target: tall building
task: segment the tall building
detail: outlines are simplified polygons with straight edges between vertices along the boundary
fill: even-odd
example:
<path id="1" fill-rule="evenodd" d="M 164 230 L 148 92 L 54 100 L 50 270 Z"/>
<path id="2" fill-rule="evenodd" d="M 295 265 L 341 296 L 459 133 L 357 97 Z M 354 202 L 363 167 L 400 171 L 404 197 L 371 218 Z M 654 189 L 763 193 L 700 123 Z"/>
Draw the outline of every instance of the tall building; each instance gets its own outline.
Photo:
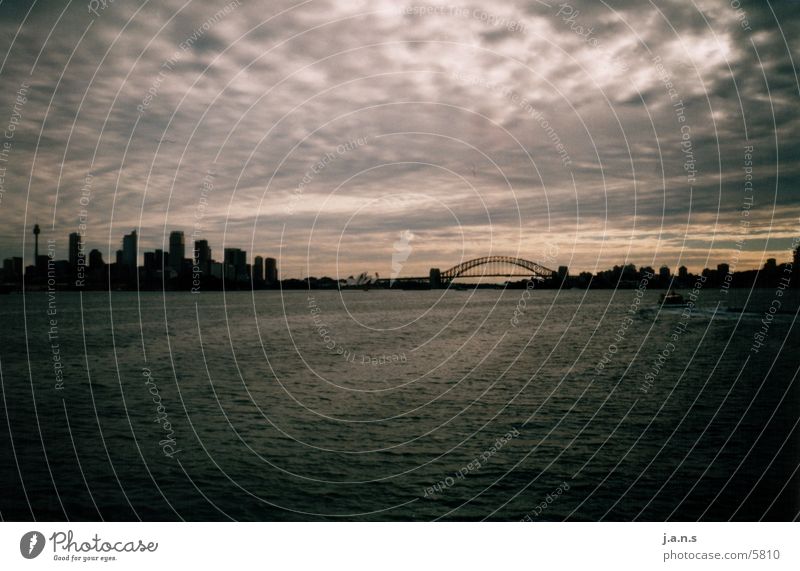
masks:
<path id="1" fill-rule="evenodd" d="M 39 225 L 35 223 L 33 230 L 34 237 L 35 241 L 34 252 L 34 265 L 37 265 L 39 262 L 39 235 L 41 231 Z"/>
<path id="2" fill-rule="evenodd" d="M 81 252 L 81 236 L 78 232 L 69 233 L 69 250 L 68 254 L 69 264 L 71 268 L 76 269 L 78 265 Z"/>
<path id="3" fill-rule="evenodd" d="M 684 279 L 688 278 L 688 270 L 686 266 L 680 266 L 678 273 L 679 278 Z"/>
<path id="4" fill-rule="evenodd" d="M 259 283 L 264 280 L 264 265 L 262 256 L 256 256 L 254 259 L 253 270 L 253 274 L 252 278 L 254 282 Z"/>
<path id="5" fill-rule="evenodd" d="M 278 270 L 276 260 L 268 256 L 265 260 L 265 279 L 268 284 L 273 285 L 277 284 L 279 280 Z"/>
<path id="6" fill-rule="evenodd" d="M 207 240 L 197 240 L 194 244 L 194 263 L 199 267 L 200 271 L 207 274 L 210 269 L 210 264 L 212 260 L 211 253 L 211 249 Z"/>
<path id="7" fill-rule="evenodd" d="M 430 268 L 429 275 L 429 281 L 431 289 L 436 289 L 440 288 L 441 284 L 441 272 L 439 268 Z"/>
<path id="8" fill-rule="evenodd" d="M 224 256 L 225 278 L 229 280 L 239 279 L 243 275 L 247 280 L 247 273 L 246 252 L 238 248 L 224 248 Z"/>
<path id="9" fill-rule="evenodd" d="M 180 274 L 182 269 L 183 261 L 185 257 L 185 239 L 183 231 L 173 231 L 170 233 L 169 244 L 169 265 L 176 273 Z"/>
<path id="10" fill-rule="evenodd" d="M 102 268 L 105 264 L 102 258 L 102 253 L 96 249 L 91 249 L 89 256 L 89 265 L 91 269 L 95 269 Z"/>
<path id="11" fill-rule="evenodd" d="M 23 269 L 23 261 L 21 257 L 11 257 L 13 258 L 8 258 L 3 261 L 3 279 L 7 282 L 15 282 L 21 280 Z"/>
<path id="12" fill-rule="evenodd" d="M 151 273 L 161 269 L 157 266 L 155 262 L 156 257 L 155 252 L 144 252 L 144 263 L 143 265 L 146 272 Z"/>
<path id="13" fill-rule="evenodd" d="M 162 270 L 169 267 L 168 259 L 169 259 L 168 253 L 166 253 L 161 249 L 156 249 L 154 253 L 154 263 L 157 270 Z"/>
<path id="14" fill-rule="evenodd" d="M 130 234 L 124 236 L 122 246 L 122 265 L 135 270 L 137 265 L 137 234 L 134 229 Z"/>
<path id="15" fill-rule="evenodd" d="M 664 281 L 668 281 L 671 277 L 671 273 L 669 267 L 665 265 L 662 265 L 659 270 L 659 275 L 660 279 Z"/>

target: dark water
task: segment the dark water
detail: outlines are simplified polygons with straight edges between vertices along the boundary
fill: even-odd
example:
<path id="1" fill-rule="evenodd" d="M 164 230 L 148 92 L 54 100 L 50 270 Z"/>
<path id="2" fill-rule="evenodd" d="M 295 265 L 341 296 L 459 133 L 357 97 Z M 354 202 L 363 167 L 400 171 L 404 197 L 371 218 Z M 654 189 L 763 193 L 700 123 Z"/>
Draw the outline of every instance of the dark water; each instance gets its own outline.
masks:
<path id="1" fill-rule="evenodd" d="M 360 292 L 115 293 L 58 294 L 53 304 L 44 293 L 0 297 L 2 388 L 0 515 L 4 519 L 105 520 L 340 520 L 520 519 L 547 520 L 793 520 L 799 512 L 798 365 L 797 289 L 780 297 L 782 313 L 772 316 L 760 352 L 750 350 L 776 291 L 705 291 L 687 322 L 681 309 L 658 310 L 658 292 L 646 292 L 638 313 L 629 314 L 635 291 L 535 291 L 513 325 L 511 321 L 522 291 Z M 63 388 L 58 389 L 53 350 L 63 362 Z M 54 318 L 56 338 L 47 338 Z"/>

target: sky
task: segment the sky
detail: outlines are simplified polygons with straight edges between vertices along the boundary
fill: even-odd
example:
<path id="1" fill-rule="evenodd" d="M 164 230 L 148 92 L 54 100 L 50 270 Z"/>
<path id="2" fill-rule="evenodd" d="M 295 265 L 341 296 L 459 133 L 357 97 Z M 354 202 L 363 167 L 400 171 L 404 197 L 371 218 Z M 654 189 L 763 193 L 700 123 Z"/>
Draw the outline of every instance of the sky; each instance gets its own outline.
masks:
<path id="1" fill-rule="evenodd" d="M 125 234 L 136 228 L 141 252 L 166 247 L 171 230 L 184 230 L 187 240 L 208 239 L 217 260 L 226 246 L 277 258 L 283 277 L 352 275 L 363 271 L 412 276 L 485 255 L 515 255 L 552 268 L 567 264 L 572 274 L 624 264 L 700 268 L 728 262 L 734 269 L 753 269 L 770 257 L 788 261 L 792 237 L 800 235 L 800 155 L 798 51 L 800 2 L 717 0 L 521 1 L 443 4 L 383 1 L 199 1 L 79 0 L 0 3 L 0 258 L 23 255 L 31 264 L 33 223 L 42 227 L 41 240 L 54 239 L 59 257 L 66 257 L 68 233 L 78 231 L 110 261 Z"/>

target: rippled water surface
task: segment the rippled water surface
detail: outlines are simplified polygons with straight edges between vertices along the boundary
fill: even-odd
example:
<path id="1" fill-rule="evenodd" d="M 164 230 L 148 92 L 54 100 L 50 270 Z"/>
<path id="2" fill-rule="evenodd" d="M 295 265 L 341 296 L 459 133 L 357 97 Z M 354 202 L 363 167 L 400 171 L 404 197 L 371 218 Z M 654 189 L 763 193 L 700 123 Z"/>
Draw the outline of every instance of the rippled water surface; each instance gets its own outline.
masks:
<path id="1" fill-rule="evenodd" d="M 658 292 L 647 292 L 634 313 L 635 291 L 535 291 L 523 304 L 520 290 L 438 291 L 385 291 L 210 293 L 76 293 L 9 295 L 0 298 L 3 417 L 0 515 L 5 519 L 205 520 L 364 519 L 391 520 L 467 519 L 532 520 L 794 519 L 798 512 L 798 366 L 797 289 L 780 297 L 782 312 L 764 317 L 775 297 L 773 290 L 704 292 L 689 317 L 679 308 L 658 310 Z M 763 347 L 753 352 L 754 334 L 764 333 Z"/>

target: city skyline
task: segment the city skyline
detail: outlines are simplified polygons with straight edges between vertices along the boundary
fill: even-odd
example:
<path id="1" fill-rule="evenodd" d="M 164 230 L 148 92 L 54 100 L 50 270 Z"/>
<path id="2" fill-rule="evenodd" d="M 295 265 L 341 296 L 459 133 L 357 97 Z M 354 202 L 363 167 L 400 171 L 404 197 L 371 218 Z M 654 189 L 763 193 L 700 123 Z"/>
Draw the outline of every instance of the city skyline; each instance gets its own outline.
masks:
<path id="1" fill-rule="evenodd" d="M 31 264 L 25 263 L 24 257 L 3 258 L 0 283 L 21 282 L 23 276 L 35 283 L 51 273 L 62 279 L 69 277 L 70 287 L 82 288 L 87 284 L 84 272 L 93 269 L 96 284 L 106 279 L 139 286 L 142 278 L 152 284 L 156 272 L 165 272 L 162 283 L 181 278 L 187 285 L 190 275 L 197 290 L 201 279 L 212 278 L 246 283 L 278 285 L 280 281 L 278 259 L 233 247 L 222 247 L 222 256 L 218 261 L 213 254 L 214 250 L 207 239 L 195 239 L 188 252 L 184 230 L 170 230 L 168 248 L 148 250 L 141 246 L 135 229 L 121 237 L 121 247 L 114 251 L 114 258 L 104 259 L 100 250 L 86 246 L 78 232 L 69 233 L 67 259 L 59 259 L 55 238 L 45 238 L 45 255 L 40 250 L 41 228 L 36 224 L 32 231 L 33 237 Z M 684 265 L 675 268 L 664 264 L 651 265 L 626 262 L 592 272 L 559 264 L 556 258 L 546 258 L 549 268 L 535 261 L 533 275 L 541 274 L 540 270 L 548 270 L 561 286 L 572 287 L 576 285 L 587 287 L 595 278 L 607 280 L 607 284 L 635 280 L 643 273 L 657 276 L 664 287 L 675 277 L 677 285 L 683 285 L 697 275 L 711 277 L 725 288 L 731 285 L 754 284 L 760 273 L 775 274 L 779 271 L 795 277 L 800 269 L 800 237 L 796 237 L 781 258 L 767 258 L 760 268 L 742 268 L 723 261 L 694 272 Z M 403 264 L 395 264 L 389 284 L 398 279 L 429 279 L 438 283 L 443 268 L 429 266 L 428 271 L 413 275 L 401 273 Z M 368 270 L 346 275 L 335 274 L 333 279 L 349 282 L 356 276 L 369 282 L 379 279 L 381 273 Z M 282 280 L 297 281 L 319 276 L 325 279 L 332 279 L 328 274 L 311 272 L 304 275 L 283 275 Z M 100 267 L 109 268 L 112 273 L 101 277 L 97 272 Z M 734 280 L 736 276 L 750 275 L 750 281 Z M 483 277 L 470 274 L 470 278 L 500 277 L 494 274 Z M 463 265 L 466 260 L 460 260 L 457 265 Z"/>

